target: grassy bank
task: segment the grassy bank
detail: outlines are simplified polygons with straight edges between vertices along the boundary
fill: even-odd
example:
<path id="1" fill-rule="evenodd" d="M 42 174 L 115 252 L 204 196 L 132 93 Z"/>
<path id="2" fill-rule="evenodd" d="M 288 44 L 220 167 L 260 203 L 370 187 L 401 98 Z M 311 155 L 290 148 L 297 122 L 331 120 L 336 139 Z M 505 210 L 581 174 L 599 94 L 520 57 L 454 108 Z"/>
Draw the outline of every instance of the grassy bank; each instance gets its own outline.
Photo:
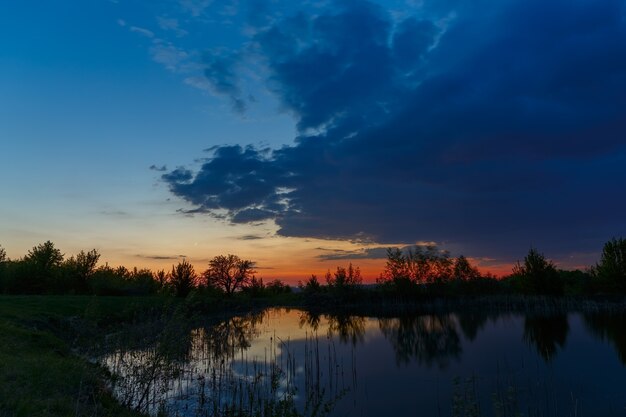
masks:
<path id="1" fill-rule="evenodd" d="M 158 307 L 163 304 L 163 300 L 156 297 L 126 298 L 116 297 L 60 296 L 1 296 L 0 304 L 0 417 L 25 416 L 135 416 L 139 415 L 122 407 L 114 401 L 106 389 L 105 371 L 74 352 L 70 324 L 80 322 L 95 329 L 104 329 L 109 323 L 130 318 L 138 311 Z"/>

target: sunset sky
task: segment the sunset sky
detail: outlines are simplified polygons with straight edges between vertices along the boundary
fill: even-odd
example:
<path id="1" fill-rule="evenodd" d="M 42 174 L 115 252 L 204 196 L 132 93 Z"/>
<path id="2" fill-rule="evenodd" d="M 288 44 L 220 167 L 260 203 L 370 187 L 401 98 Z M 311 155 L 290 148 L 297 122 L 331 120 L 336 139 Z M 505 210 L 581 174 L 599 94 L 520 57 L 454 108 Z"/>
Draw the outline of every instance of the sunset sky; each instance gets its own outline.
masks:
<path id="1" fill-rule="evenodd" d="M 565 268 L 584 267 L 597 261 L 604 241 L 626 235 L 626 0 L 334 0 L 95 0 L 37 1 L 26 0 L 0 3 L 0 244 L 13 259 L 24 255 L 32 246 L 50 239 L 67 255 L 96 247 L 108 264 L 168 269 L 184 255 L 201 270 L 214 255 L 232 253 L 256 261 L 259 277 L 298 280 L 353 261 L 372 279 L 382 270 L 386 247 L 432 242 L 456 255 L 465 254 L 484 269 L 503 274 L 533 246 Z"/>

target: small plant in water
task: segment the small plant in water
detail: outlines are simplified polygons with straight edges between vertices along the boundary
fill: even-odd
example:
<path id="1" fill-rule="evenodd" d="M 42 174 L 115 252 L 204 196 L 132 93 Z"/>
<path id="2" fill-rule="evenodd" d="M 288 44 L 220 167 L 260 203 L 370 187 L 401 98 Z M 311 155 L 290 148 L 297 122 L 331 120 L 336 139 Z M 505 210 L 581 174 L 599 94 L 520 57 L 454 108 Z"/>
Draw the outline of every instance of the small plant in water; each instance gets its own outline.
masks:
<path id="1" fill-rule="evenodd" d="M 182 324 L 175 318 L 164 326 L 157 341 L 146 347 L 130 349 L 118 348 L 104 358 L 103 363 L 114 373 L 113 390 L 118 399 L 130 408 L 155 416 L 197 416 L 278 417 L 324 416 L 331 412 L 336 401 L 344 395 L 347 389 L 343 383 L 341 389 L 336 375 L 325 373 L 324 369 L 340 369 L 336 355 L 328 355 L 328 363 L 324 363 L 326 358 L 320 359 L 319 341 L 315 338 L 307 339 L 304 345 L 304 364 L 297 364 L 294 353 L 290 349 L 289 343 L 274 337 L 265 351 L 265 357 L 249 359 L 246 350 L 250 344 L 256 318 L 253 314 L 227 320 L 229 330 L 225 332 L 224 323 L 187 332 L 185 336 L 181 330 Z M 304 380 L 295 377 L 302 371 Z"/>

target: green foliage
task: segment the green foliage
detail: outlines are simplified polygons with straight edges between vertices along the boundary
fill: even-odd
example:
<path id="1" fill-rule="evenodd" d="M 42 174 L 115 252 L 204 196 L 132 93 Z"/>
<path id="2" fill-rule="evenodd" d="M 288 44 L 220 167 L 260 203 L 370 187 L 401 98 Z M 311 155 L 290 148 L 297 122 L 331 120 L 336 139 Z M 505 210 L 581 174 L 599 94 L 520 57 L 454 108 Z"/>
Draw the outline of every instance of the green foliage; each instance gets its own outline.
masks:
<path id="1" fill-rule="evenodd" d="M 522 292 L 533 294 L 558 295 L 562 295 L 564 290 L 563 283 L 552 261 L 547 260 L 544 255 L 540 253 L 535 249 L 531 248 L 525 258 L 523 265 L 518 261 L 513 270 L 513 275 L 518 277 Z"/>
<path id="2" fill-rule="evenodd" d="M 626 239 L 622 238 L 618 239 L 614 238 L 604 244 L 600 262 L 593 268 L 593 274 L 600 291 L 607 292 L 626 292 Z"/>

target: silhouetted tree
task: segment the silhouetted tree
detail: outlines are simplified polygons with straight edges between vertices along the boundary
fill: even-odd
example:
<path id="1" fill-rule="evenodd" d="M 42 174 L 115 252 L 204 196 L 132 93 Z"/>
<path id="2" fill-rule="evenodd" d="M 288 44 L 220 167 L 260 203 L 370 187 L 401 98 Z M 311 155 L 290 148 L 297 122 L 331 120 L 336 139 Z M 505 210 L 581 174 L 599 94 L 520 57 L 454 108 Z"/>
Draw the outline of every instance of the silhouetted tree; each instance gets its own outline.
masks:
<path id="1" fill-rule="evenodd" d="M 5 249 L 0 246 L 0 293 L 5 293 L 9 291 L 11 284 L 9 275 L 9 269 L 8 267 L 10 262 L 7 257 Z"/>
<path id="2" fill-rule="evenodd" d="M 167 282 L 167 273 L 162 269 L 157 271 L 153 274 L 155 280 L 159 285 L 162 289 L 166 286 Z"/>
<path id="3" fill-rule="evenodd" d="M 563 293 L 563 284 L 553 263 L 546 259 L 544 255 L 540 253 L 535 249 L 532 247 L 521 265 L 519 260 L 513 269 L 513 274 L 521 279 L 522 289 L 529 293 L 553 295 L 559 295 Z"/>
<path id="4" fill-rule="evenodd" d="M 96 269 L 96 266 L 101 255 L 94 249 L 87 252 L 81 250 L 75 257 L 73 256 L 66 260 L 63 265 L 65 271 L 69 276 L 72 288 L 80 292 L 86 291 L 87 287 L 87 280 L 92 276 Z"/>
<path id="5" fill-rule="evenodd" d="M 274 295 L 286 293 L 290 293 L 291 291 L 291 287 L 280 280 L 276 279 L 272 281 L 265 285 L 265 291 L 269 293 L 270 294 Z"/>
<path id="6" fill-rule="evenodd" d="M 126 281 L 127 282 L 126 289 L 127 294 L 132 295 L 144 295 L 156 293 L 159 289 L 158 283 L 155 279 L 151 270 L 144 268 L 139 269 L 134 267 L 132 271 L 129 271 Z"/>
<path id="7" fill-rule="evenodd" d="M 63 260 L 63 254 L 54 245 L 51 241 L 47 241 L 42 244 L 35 246 L 30 250 L 25 258 L 26 261 L 31 263 L 36 266 L 42 271 L 48 271 L 56 267 L 60 266 Z"/>
<path id="8" fill-rule="evenodd" d="M 300 282 L 298 286 L 300 289 L 302 291 L 309 294 L 312 293 L 317 293 L 321 291 L 321 285 L 318 280 L 316 275 L 312 274 L 310 278 L 305 281 L 304 283 Z"/>
<path id="9" fill-rule="evenodd" d="M 331 289 L 336 289 L 340 290 L 342 289 L 353 288 L 360 285 L 362 283 L 362 279 L 359 267 L 353 267 L 351 262 L 347 268 L 342 267 L 338 266 L 336 272 L 332 276 L 328 270 L 326 275 L 326 279 L 327 283 Z"/>
<path id="10" fill-rule="evenodd" d="M 260 297 L 265 295 L 266 286 L 264 283 L 262 278 L 257 278 L 253 276 L 250 280 L 247 286 L 241 289 L 246 293 L 254 297 Z"/>
<path id="11" fill-rule="evenodd" d="M 600 262 L 593 269 L 593 274 L 597 281 L 601 290 L 608 291 L 617 291 L 622 292 L 626 291 L 626 239 L 620 238 L 618 239 L 614 238 L 604 244 Z"/>
<path id="12" fill-rule="evenodd" d="M 435 245 L 421 246 L 417 245 L 413 248 L 409 248 L 404 252 L 398 248 L 389 248 L 387 252 L 387 262 L 383 273 L 379 282 L 384 283 L 392 283 L 399 287 L 407 287 L 407 281 L 413 284 L 435 283 L 449 281 L 453 275 L 453 263 L 448 252 L 439 250 Z"/>
<path id="13" fill-rule="evenodd" d="M 226 294 L 231 295 L 237 290 L 247 285 L 255 272 L 253 268 L 254 263 L 249 260 L 244 260 L 235 255 L 230 254 L 228 255 L 220 255 L 213 258 L 209 263 L 209 268 L 203 274 L 206 280 L 207 285 L 219 288 L 226 292 Z"/>
<path id="14" fill-rule="evenodd" d="M 465 256 L 462 255 L 455 259 L 453 267 L 453 278 L 457 280 L 463 280 L 465 281 L 480 278 L 480 274 L 477 268 L 471 265 Z"/>
<path id="15" fill-rule="evenodd" d="M 176 265 L 172 266 L 172 270 L 170 274 L 170 282 L 177 297 L 185 297 L 189 294 L 196 284 L 197 278 L 194 268 L 186 259 Z"/>
<path id="16" fill-rule="evenodd" d="M 63 261 L 63 254 L 54 245 L 51 241 L 47 241 L 42 244 L 37 245 L 30 250 L 23 260 L 23 264 L 20 270 L 18 279 L 20 282 L 16 283 L 19 287 L 18 292 L 39 293 L 56 286 L 56 279 L 59 277 L 60 267 Z"/>

